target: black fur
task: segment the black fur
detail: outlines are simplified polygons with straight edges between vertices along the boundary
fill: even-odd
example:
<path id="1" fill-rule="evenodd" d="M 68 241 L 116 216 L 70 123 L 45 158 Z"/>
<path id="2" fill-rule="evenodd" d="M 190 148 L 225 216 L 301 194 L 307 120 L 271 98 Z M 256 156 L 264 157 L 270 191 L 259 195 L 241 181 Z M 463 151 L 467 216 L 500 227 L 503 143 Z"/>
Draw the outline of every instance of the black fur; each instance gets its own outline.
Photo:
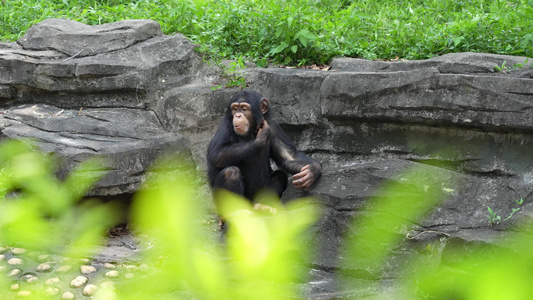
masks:
<path id="1" fill-rule="evenodd" d="M 282 129 L 271 117 L 271 108 L 263 115 L 261 111 L 261 101 L 264 97 L 256 91 L 247 90 L 238 93 L 230 100 L 227 111 L 222 119 L 214 136 L 210 142 L 207 153 L 208 175 L 210 184 L 213 189 L 222 188 L 241 195 L 251 200 L 258 191 L 264 188 L 270 189 L 281 196 L 287 186 L 288 177 L 286 173 L 293 174 L 300 172 L 301 168 L 307 165 L 311 165 L 311 169 L 317 181 L 321 174 L 321 164 L 317 161 L 298 151 Z M 233 128 L 231 106 L 232 102 L 245 102 L 250 104 L 252 108 L 252 118 L 249 133 L 243 137 L 236 134 Z M 256 138 L 259 127 L 264 118 L 268 122 L 270 129 L 268 140 L 260 144 Z M 270 162 L 271 158 L 281 170 L 273 172 Z"/>

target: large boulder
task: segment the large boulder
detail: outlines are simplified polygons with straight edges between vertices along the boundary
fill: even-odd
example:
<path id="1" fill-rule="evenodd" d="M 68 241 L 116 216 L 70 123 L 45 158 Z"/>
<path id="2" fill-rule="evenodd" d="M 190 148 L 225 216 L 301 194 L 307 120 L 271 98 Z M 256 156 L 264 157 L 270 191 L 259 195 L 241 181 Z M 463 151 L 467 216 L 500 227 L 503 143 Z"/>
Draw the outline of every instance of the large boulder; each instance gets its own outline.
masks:
<path id="1" fill-rule="evenodd" d="M 436 249 L 445 249 L 449 236 L 467 243 L 476 242 L 495 243 L 500 230 L 529 215 L 533 207 L 533 158 L 529 153 L 533 146 L 532 107 L 533 95 L 533 69 L 524 63 L 532 60 L 522 57 L 469 53 L 443 55 L 426 61 L 379 62 L 345 58 L 333 60 L 330 71 L 279 69 L 258 69 L 252 75 L 252 87 L 269 97 L 276 107 L 278 119 L 298 146 L 324 163 L 325 175 L 313 189 L 304 193 L 291 188 L 283 195 L 286 200 L 309 194 L 321 200 L 312 204 L 322 207 L 323 217 L 316 227 L 320 242 L 320 254 L 313 263 L 319 271 L 311 288 L 317 297 L 333 298 L 339 296 L 331 278 L 340 270 L 349 273 L 352 280 L 369 280 L 362 286 L 375 287 L 369 283 L 381 278 L 396 278 L 404 267 L 400 263 L 417 253 L 417 240 L 424 246 L 436 241 Z M 409 189 L 408 182 L 402 182 L 405 171 L 415 167 L 425 169 L 427 173 L 416 185 L 425 186 L 436 175 L 454 179 L 440 184 L 445 196 L 442 203 L 422 219 L 408 219 L 409 226 L 398 228 L 397 234 L 405 240 L 404 245 L 391 250 L 391 257 L 381 269 L 371 274 L 339 258 L 344 239 L 357 233 L 354 220 L 370 215 L 379 218 L 397 215 L 395 210 L 385 211 L 372 205 L 376 194 L 384 182 L 397 182 Z M 488 207 L 496 212 L 502 221 L 490 217 Z M 511 67 L 500 72 L 495 67 L 501 67 L 505 61 Z M 352 295 L 363 295 L 369 291 L 359 291 Z"/>
<path id="2" fill-rule="evenodd" d="M 92 196 L 106 196 L 133 193 L 144 180 L 147 171 L 156 158 L 165 152 L 190 153 L 189 141 L 176 131 L 168 130 L 172 126 L 162 123 L 153 109 L 168 90 L 193 83 L 209 81 L 215 74 L 194 51 L 195 46 L 182 35 L 166 36 L 162 34 L 159 23 L 147 20 L 128 20 L 110 24 L 91 26 L 68 20 L 50 19 L 34 25 L 17 43 L 0 44 L 0 128 L 1 136 L 15 139 L 26 138 L 35 140 L 42 150 L 55 154 L 62 161 L 59 173 L 64 176 L 81 161 L 93 156 L 105 157 L 107 174 L 91 192 Z"/>

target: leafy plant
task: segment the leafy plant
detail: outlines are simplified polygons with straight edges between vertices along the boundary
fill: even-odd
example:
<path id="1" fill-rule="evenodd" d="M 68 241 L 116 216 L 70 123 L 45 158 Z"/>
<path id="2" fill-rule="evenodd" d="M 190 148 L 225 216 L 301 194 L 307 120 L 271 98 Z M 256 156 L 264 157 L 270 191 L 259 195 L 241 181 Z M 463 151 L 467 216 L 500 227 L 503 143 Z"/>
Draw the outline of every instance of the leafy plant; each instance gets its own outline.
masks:
<path id="1" fill-rule="evenodd" d="M 489 216 L 488 214 L 487 217 L 489 220 L 489 225 L 493 226 L 499 224 L 502 222 L 502 217 L 498 214 L 502 211 L 501 210 L 493 211 L 492 207 L 488 207 Z M 503 221 L 508 221 L 522 208 L 518 207 L 516 208 L 512 208 L 512 210 L 508 215 L 507 217 L 503 219 Z M 522 205 L 524 201 L 523 198 L 518 199 L 520 200 L 515 199 L 514 201 L 519 205 Z"/>
<path id="2" fill-rule="evenodd" d="M 97 240 L 98 234 L 104 230 L 113 223 L 114 218 L 110 215 L 113 205 L 100 205 L 94 202 L 90 201 L 80 205 L 80 211 L 71 210 L 71 206 L 79 202 L 89 189 L 99 178 L 99 163 L 95 161 L 89 161 L 81 165 L 66 179 L 62 182 L 53 175 L 51 158 L 32 150 L 28 144 L 21 142 L 11 142 L 0 145 L 0 162 L 4 167 L 0 175 L 0 190 L 2 194 L 0 198 L 0 229 L 2 233 L 0 237 L 0 244 L 17 245 L 28 248 L 47 249 L 56 252 L 64 252 L 70 255 L 79 256 L 76 252 L 85 253 L 90 250 L 90 245 Z M 64 239 L 73 241 L 67 247 L 56 247 L 64 244 Z M 86 236 L 76 236 L 80 232 L 85 232 Z M 91 223 L 98 220 L 98 226 Z"/>
<path id="3" fill-rule="evenodd" d="M 493 211 L 494 210 L 490 207 L 486 208 L 488 209 L 489 215 L 487 216 L 489 220 L 489 224 L 492 226 L 499 224 L 501 221 L 501 216 L 497 215 L 501 212 L 501 210 Z"/>
<path id="4" fill-rule="evenodd" d="M 496 66 L 494 67 L 497 71 L 505 73 L 510 70 L 511 70 L 511 68 L 507 67 L 506 65 L 506 61 L 504 61 L 501 66 Z M 527 59 L 522 63 L 513 64 L 512 69 L 517 69 L 527 67 L 528 61 L 529 63 L 529 58 L 525 58 Z M 533 68 L 533 63 L 531 65 Z"/>
<path id="5" fill-rule="evenodd" d="M 267 197 L 266 202 L 277 209 L 277 214 L 271 215 L 253 210 L 249 201 L 227 192 L 219 195 L 224 198 L 219 214 L 226 216 L 233 216 L 235 211 L 247 210 L 248 214 L 241 214 L 235 217 L 227 217 L 229 229 L 224 243 L 219 243 L 215 233 L 201 221 L 210 218 L 205 208 L 198 204 L 197 176 L 182 160 L 172 159 L 166 160 L 155 167 L 156 175 L 135 198 L 133 205 L 133 222 L 140 236 L 146 236 L 153 246 L 145 254 L 146 261 L 157 262 L 158 267 L 141 278 L 143 285 L 133 282 L 127 283 L 117 293 L 117 299 L 143 299 L 150 298 L 154 295 L 163 295 L 165 299 L 184 298 L 215 299 L 286 299 L 298 297 L 297 283 L 302 280 L 303 269 L 295 268 L 299 259 L 309 254 L 298 242 L 307 229 L 316 219 L 316 212 L 312 207 L 305 205 L 307 200 L 303 199 L 292 202 L 286 206 L 281 206 L 278 199 Z"/>
<path id="6" fill-rule="evenodd" d="M 242 72 L 245 68 L 244 60 L 241 55 L 236 61 L 231 61 L 228 66 L 224 64 L 219 60 L 214 60 L 216 65 L 221 71 L 220 77 L 227 82 L 224 84 L 218 84 L 211 89 L 216 90 L 223 87 L 230 88 L 237 87 L 243 89 L 248 86 L 246 79 Z"/>
<path id="7" fill-rule="evenodd" d="M 47 18 L 66 18 L 93 25 L 134 18 L 157 20 L 166 34 L 182 33 L 200 45 L 200 50 L 210 57 L 234 60 L 241 57 L 264 66 L 270 62 L 288 65 L 309 65 L 315 63 L 328 63 L 333 57 L 346 56 L 374 59 L 422 59 L 449 53 L 468 51 L 528 56 L 533 58 L 533 35 L 530 31 L 530 16 L 533 12 L 530 1 L 524 0 L 510 2 L 482 0 L 462 1 L 426 1 L 412 0 L 400 2 L 389 0 L 370 2 L 366 0 L 275 0 L 255 1 L 237 0 L 233 1 L 181 0 L 158 1 L 94 0 L 53 1 L 31 0 L 24 1 L 2 0 L 0 40 L 8 41 L 20 38 L 30 26 Z"/>
<path id="8" fill-rule="evenodd" d="M 218 213 L 225 216 L 234 216 L 233 212 L 245 210 L 249 213 L 228 219 L 229 228 L 226 239 L 204 220 L 213 218 L 200 199 L 198 187 L 203 182 L 188 160 L 173 157 L 160 161 L 154 168 L 152 177 L 134 198 L 131 222 L 143 244 L 150 245 L 141 258 L 150 267 L 137 273 L 135 279 L 119 280 L 114 290 L 99 289 L 92 299 L 300 299 L 299 282 L 307 282 L 308 267 L 303 264 L 312 253 L 305 237 L 309 227 L 318 219 L 312 200 L 301 199 L 282 206 L 277 198 L 264 197 L 262 202 L 276 208 L 278 214 L 254 211 L 248 201 L 229 193 L 223 194 L 225 204 Z M 116 211 L 106 205 L 97 204 L 85 205 L 77 201 L 99 177 L 92 175 L 102 173 L 95 162 L 86 162 L 64 181 L 58 181 L 50 172 L 52 163 L 49 157 L 33 151 L 24 143 L 12 142 L 0 146 L 0 190 L 5 192 L 0 199 L 0 244 L 23 245 L 39 254 L 44 250 L 54 250 L 63 255 L 87 256 L 101 238 L 101 231 L 111 224 Z M 442 248 L 434 244 L 425 244 L 421 252 L 411 257 L 395 281 L 392 296 L 403 299 L 526 299 L 532 294 L 533 266 L 531 227 L 526 225 L 522 230 L 509 233 L 497 247 L 489 248 L 485 245 L 465 248 L 451 248 L 447 253 L 455 258 L 443 268 L 428 268 L 428 259 L 441 264 L 447 263 L 439 257 Z M 379 276 L 380 267 L 388 264 L 387 259 L 395 249 L 402 249 L 405 236 L 398 232 L 413 225 L 408 222 L 419 220 L 444 198 L 450 189 L 455 189 L 453 176 L 434 168 L 419 166 L 406 171 L 377 190 L 375 198 L 368 202 L 370 214 L 358 216 L 348 234 L 342 260 L 343 268 L 354 267 Z M 366 291 L 375 289 L 374 280 L 360 280 L 358 287 Z M 0 275 L 0 288 L 7 291 L 10 280 Z M 376 299 L 390 298 L 390 293 L 377 292 Z M 524 202 L 523 198 L 514 201 L 520 206 Z M 10 295 L 1 292 L 5 299 Z M 31 285 L 36 289 L 43 285 Z"/>

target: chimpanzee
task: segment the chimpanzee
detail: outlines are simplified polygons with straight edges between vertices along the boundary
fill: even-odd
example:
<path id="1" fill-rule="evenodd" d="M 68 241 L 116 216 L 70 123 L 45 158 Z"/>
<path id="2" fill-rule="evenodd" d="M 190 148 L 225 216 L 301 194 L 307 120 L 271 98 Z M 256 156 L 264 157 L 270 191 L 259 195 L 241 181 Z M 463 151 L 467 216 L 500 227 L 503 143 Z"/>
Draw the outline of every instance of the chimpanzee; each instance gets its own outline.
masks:
<path id="1" fill-rule="evenodd" d="M 250 90 L 246 90 L 238 93 L 232 98 L 214 136 L 210 142 L 207 153 L 208 174 L 211 187 L 215 190 L 221 188 L 241 195 L 252 201 L 255 194 L 262 189 L 269 189 L 275 192 L 280 197 L 286 188 L 288 181 L 287 173 L 293 175 L 293 186 L 301 189 L 309 187 L 320 178 L 322 166 L 320 162 L 298 151 L 280 126 L 272 119 L 269 101 L 258 92 Z M 271 167 L 271 158 L 280 169 L 273 172 Z"/>

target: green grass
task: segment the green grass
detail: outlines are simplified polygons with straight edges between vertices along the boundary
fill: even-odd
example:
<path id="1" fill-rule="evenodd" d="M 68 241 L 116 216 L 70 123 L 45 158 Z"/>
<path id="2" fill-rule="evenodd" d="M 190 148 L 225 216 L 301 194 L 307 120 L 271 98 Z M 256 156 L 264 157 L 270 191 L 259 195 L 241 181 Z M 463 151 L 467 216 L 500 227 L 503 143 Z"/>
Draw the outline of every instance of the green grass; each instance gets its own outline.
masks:
<path id="1" fill-rule="evenodd" d="M 345 56 L 372 59 L 424 59 L 448 53 L 468 51 L 526 56 L 533 57 L 533 33 L 530 29 L 532 24 L 533 0 L 504 1 L 500 0 L 412 0 L 408 1 L 334 0 L 232 0 L 154 0 L 72 0 L 1 0 L 0 15 L 0 39 L 4 41 L 17 40 L 32 25 L 47 18 L 65 18 L 93 25 L 128 19 L 151 19 L 159 22 L 165 34 L 182 33 L 201 46 L 200 50 L 211 56 L 230 59 L 243 58 L 255 61 L 262 65 L 271 62 L 290 64 L 328 63 L 333 57 Z"/>

